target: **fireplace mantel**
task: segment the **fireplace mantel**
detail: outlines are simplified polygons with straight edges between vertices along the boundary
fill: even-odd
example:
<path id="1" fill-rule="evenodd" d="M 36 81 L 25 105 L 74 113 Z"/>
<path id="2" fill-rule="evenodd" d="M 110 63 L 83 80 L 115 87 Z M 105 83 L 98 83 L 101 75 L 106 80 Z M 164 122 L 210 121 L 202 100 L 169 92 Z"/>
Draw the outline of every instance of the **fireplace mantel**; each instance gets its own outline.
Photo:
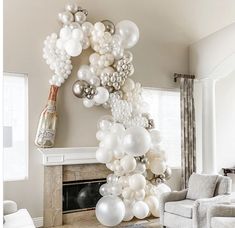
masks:
<path id="1" fill-rule="evenodd" d="M 39 148 L 38 150 L 41 152 L 42 156 L 42 164 L 45 166 L 67 165 L 84 164 L 88 164 L 99 163 L 96 159 L 95 153 L 97 149 L 97 147 L 76 147 L 74 148 L 49 148 L 45 149 Z"/>

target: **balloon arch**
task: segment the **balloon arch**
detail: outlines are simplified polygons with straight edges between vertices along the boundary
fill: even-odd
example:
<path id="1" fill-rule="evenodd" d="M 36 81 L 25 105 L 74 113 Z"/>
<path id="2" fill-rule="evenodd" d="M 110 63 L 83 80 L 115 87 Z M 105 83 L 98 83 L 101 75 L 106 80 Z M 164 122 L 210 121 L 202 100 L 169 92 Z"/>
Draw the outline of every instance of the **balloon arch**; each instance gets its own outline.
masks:
<path id="1" fill-rule="evenodd" d="M 107 176 L 107 183 L 101 186 L 99 192 L 103 196 L 96 205 L 96 216 L 100 223 L 107 226 L 114 226 L 123 221 L 130 221 L 134 216 L 139 219 L 152 215 L 159 218 L 159 197 L 161 193 L 170 190 L 163 182 L 171 176 L 171 171 L 166 162 L 166 155 L 160 144 L 161 140 L 159 131 L 154 129 L 154 123 L 146 111 L 146 106 L 141 97 L 142 88 L 140 83 L 134 82 L 131 78 L 135 70 L 132 63 L 133 55 L 129 50 L 139 41 L 139 29 L 133 21 L 125 20 L 114 25 L 111 21 L 107 20 L 93 24 L 85 20 L 89 12 L 75 4 L 67 4 L 64 12 L 59 14 L 59 19 L 62 24 L 59 34 L 53 33 L 47 37 L 44 43 L 43 56 L 50 68 L 55 73 L 49 81 L 52 86 L 60 87 L 72 72 L 71 57 L 79 56 L 83 50 L 90 48 L 94 51 L 89 57 L 89 65 L 81 65 L 77 73 L 78 79 L 73 86 L 74 95 L 82 99 L 85 107 L 89 108 L 100 105 L 111 110 L 112 116 L 104 116 L 98 123 L 98 131 L 96 136 L 100 143 L 95 155 L 99 162 L 104 164 L 114 173 Z"/>

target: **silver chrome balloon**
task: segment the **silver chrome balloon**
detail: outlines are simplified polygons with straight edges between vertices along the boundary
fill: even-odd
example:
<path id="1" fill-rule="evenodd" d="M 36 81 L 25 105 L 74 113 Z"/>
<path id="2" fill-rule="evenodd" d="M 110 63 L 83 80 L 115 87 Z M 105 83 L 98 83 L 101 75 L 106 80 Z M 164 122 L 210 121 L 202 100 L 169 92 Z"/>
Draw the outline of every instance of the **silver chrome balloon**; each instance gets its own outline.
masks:
<path id="1" fill-rule="evenodd" d="M 79 98 L 84 98 L 86 94 L 85 91 L 86 87 L 87 89 L 88 83 L 85 81 L 81 80 L 77 80 L 73 85 L 72 90 L 74 95 Z"/>
<path id="2" fill-rule="evenodd" d="M 100 21 L 105 25 L 105 31 L 111 33 L 113 35 L 115 32 L 115 25 L 109 20 L 104 20 Z"/>

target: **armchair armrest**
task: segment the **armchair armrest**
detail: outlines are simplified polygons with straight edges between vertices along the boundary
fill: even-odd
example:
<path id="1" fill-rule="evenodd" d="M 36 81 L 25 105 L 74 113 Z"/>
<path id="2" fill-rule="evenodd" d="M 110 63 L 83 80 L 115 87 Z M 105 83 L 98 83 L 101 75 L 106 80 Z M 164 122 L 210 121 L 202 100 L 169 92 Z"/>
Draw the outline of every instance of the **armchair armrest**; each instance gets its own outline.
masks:
<path id="1" fill-rule="evenodd" d="M 168 202 L 173 201 L 177 201 L 184 200 L 186 198 L 187 192 L 189 190 L 185 189 L 181 191 L 176 191 L 164 193 L 161 196 L 159 202 L 160 219 L 160 223 L 163 224 L 164 215 L 165 203 Z"/>
<path id="2" fill-rule="evenodd" d="M 218 205 L 214 205 L 210 207 L 209 208 L 207 214 L 208 227 L 210 228 L 211 218 L 214 217 L 235 217 L 235 204 L 216 204 Z"/>
<path id="3" fill-rule="evenodd" d="M 5 200 L 3 203 L 3 209 L 4 213 L 3 211 L 4 215 L 6 215 L 11 214 L 17 212 L 17 206 L 16 202 L 8 200 Z"/>
<path id="4" fill-rule="evenodd" d="M 193 207 L 193 221 L 194 225 L 193 227 L 199 228 L 203 226 L 203 224 L 206 224 L 207 215 L 207 211 L 209 207 L 218 203 L 225 203 L 230 202 L 230 198 L 229 195 L 220 195 L 210 198 L 205 198 L 196 200 Z"/>

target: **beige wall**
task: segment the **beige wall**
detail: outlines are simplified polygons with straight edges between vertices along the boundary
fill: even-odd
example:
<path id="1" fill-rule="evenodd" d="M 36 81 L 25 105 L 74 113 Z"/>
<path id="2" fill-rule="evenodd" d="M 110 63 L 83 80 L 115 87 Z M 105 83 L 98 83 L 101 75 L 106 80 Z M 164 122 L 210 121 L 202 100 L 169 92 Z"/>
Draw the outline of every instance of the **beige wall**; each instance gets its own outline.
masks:
<path id="1" fill-rule="evenodd" d="M 41 164 L 41 157 L 33 143 L 39 115 L 46 102 L 49 87 L 48 80 L 52 74 L 42 58 L 42 52 L 43 42 L 46 36 L 54 31 L 58 31 L 59 27 L 57 20 L 57 14 L 63 9 L 64 5 L 67 1 L 63 0 L 22 0 L 18 1 L 12 0 L 4 0 L 4 71 L 13 72 L 23 72 L 28 74 L 29 80 L 29 179 L 25 181 L 13 182 L 4 183 L 4 191 L 5 198 L 12 199 L 16 201 L 20 207 L 24 207 L 28 209 L 33 217 L 42 217 L 43 168 Z M 134 79 L 141 82 L 143 86 L 150 86 L 171 88 L 176 86 L 172 79 L 173 72 L 177 72 L 188 73 L 188 40 L 184 33 L 175 25 L 164 20 L 154 11 L 159 8 L 159 1 L 153 0 L 144 1 L 128 0 L 85 0 L 80 0 L 79 3 L 89 11 L 89 20 L 93 22 L 104 19 L 110 19 L 115 23 L 123 19 L 129 19 L 135 21 L 138 25 L 140 29 L 140 40 L 137 46 L 133 49 L 135 70 Z M 72 94 L 71 87 L 76 78 L 76 72 L 79 66 L 82 62 L 87 63 L 87 54 L 85 54 L 73 61 L 74 67 L 72 74 L 60 91 L 58 105 L 59 122 L 58 127 L 56 145 L 58 147 L 96 146 L 97 142 L 95 138 L 96 126 L 97 120 L 106 112 L 101 108 L 94 108 L 90 110 L 84 108 L 80 100 L 76 99 Z M 172 185 L 176 184 L 179 176 L 179 172 L 175 172 L 174 177 L 171 181 Z"/>

